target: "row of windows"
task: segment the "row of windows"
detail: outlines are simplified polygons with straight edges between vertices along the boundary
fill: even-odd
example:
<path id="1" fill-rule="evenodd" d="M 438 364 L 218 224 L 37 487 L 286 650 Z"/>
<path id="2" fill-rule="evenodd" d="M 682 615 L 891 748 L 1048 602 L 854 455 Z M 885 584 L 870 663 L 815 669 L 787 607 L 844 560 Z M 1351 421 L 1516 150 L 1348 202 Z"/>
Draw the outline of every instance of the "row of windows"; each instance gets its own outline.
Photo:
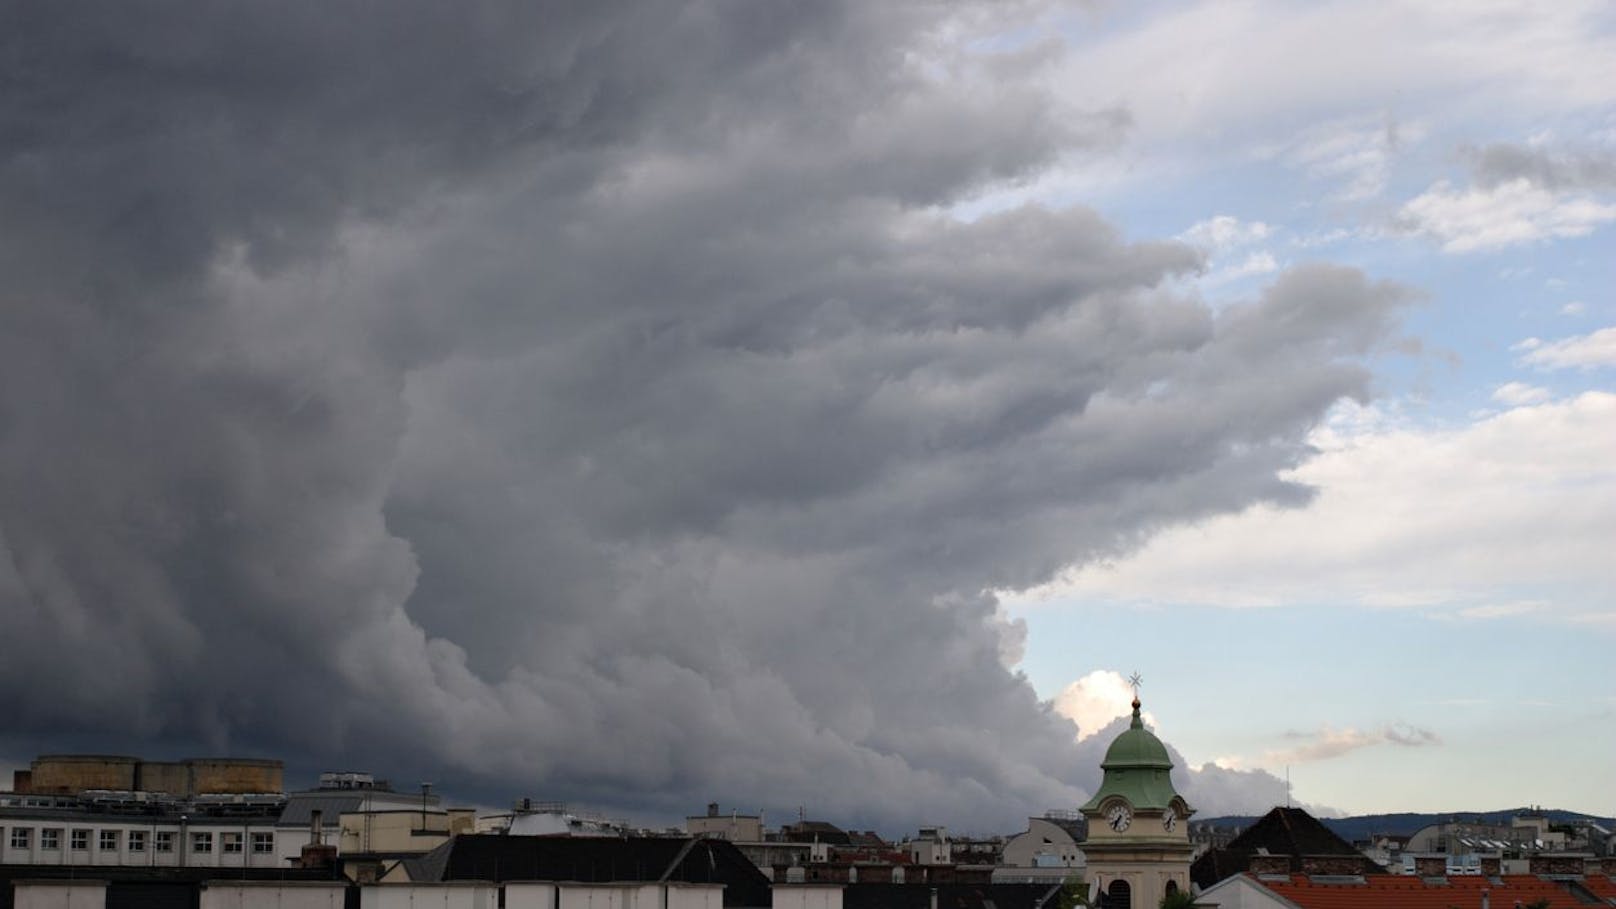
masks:
<path id="1" fill-rule="evenodd" d="M 104 830 L 98 832 L 97 844 L 99 851 L 118 851 L 122 837 L 127 836 L 127 848 L 129 852 L 145 852 L 147 848 L 147 830 Z M 154 853 L 170 853 L 174 851 L 176 835 L 174 831 L 153 831 L 151 837 L 151 848 Z M 227 854 L 241 854 L 244 850 L 243 833 L 225 832 L 219 835 L 220 852 Z M 31 849 L 34 827 L 13 827 L 10 831 L 10 846 L 14 849 Z M 40 828 L 39 833 L 39 845 L 42 850 L 57 850 L 61 848 L 62 828 Z M 215 835 L 211 832 L 192 832 L 191 837 L 191 852 L 196 853 L 210 853 L 214 851 Z M 251 849 L 254 854 L 266 854 L 274 851 L 274 834 L 269 832 L 253 832 L 251 836 Z M 78 851 L 88 850 L 91 831 L 87 829 L 73 829 L 68 832 L 68 849 Z"/>

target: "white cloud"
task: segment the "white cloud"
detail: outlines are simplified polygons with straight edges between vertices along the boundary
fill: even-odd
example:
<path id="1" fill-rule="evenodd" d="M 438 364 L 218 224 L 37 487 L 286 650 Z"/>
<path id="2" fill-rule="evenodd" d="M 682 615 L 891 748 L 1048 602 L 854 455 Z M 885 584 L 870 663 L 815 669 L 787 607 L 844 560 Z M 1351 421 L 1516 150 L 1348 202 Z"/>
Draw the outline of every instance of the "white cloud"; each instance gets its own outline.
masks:
<path id="1" fill-rule="evenodd" d="M 1270 274 L 1279 270 L 1279 264 L 1272 254 L 1265 250 L 1258 250 L 1249 254 L 1240 262 L 1215 268 L 1200 280 L 1203 285 L 1214 286 L 1257 275 Z"/>
<path id="2" fill-rule="evenodd" d="M 1523 178 L 1484 188 L 1455 189 L 1444 180 L 1403 206 L 1395 222 L 1406 231 L 1427 235 L 1441 242 L 1443 251 L 1457 253 L 1496 249 L 1550 239 L 1584 236 L 1605 223 L 1616 219 L 1616 205 L 1605 204 L 1587 196 L 1574 196 L 1547 190 Z"/>
<path id="3" fill-rule="evenodd" d="M 1066 597 L 1120 601 L 1262 607 L 1324 602 L 1366 606 L 1457 610 L 1522 599 L 1522 593 L 1550 604 L 1533 614 L 1548 617 L 1615 614 L 1616 606 L 1588 592 L 1616 588 L 1616 564 L 1609 551 L 1616 527 L 1616 393 L 1588 392 L 1574 398 L 1515 407 L 1455 428 L 1409 428 L 1389 422 L 1372 411 L 1350 411 L 1312 437 L 1321 453 L 1294 471 L 1294 479 L 1318 488 L 1317 498 L 1306 508 L 1253 507 L 1245 512 L 1163 532 L 1135 554 L 1110 564 L 1086 567 L 1027 597 L 1028 602 Z"/>
<path id="4" fill-rule="evenodd" d="M 1078 724 L 1078 741 L 1091 737 L 1116 719 L 1130 715 L 1133 690 L 1126 679 L 1118 672 L 1110 670 L 1095 670 L 1070 684 L 1053 699 L 1054 710 Z M 1154 718 L 1146 710 L 1141 717 L 1150 725 L 1155 725 Z"/>
<path id="5" fill-rule="evenodd" d="M 1580 316 L 1586 314 L 1587 308 L 1586 302 L 1578 301 L 1574 301 L 1564 304 L 1559 311 L 1562 315 L 1571 316 Z"/>
<path id="6" fill-rule="evenodd" d="M 1363 236 L 1358 231 L 1342 228 L 1336 228 L 1325 231 L 1319 232 L 1310 232 L 1293 237 L 1291 242 L 1294 246 L 1305 249 L 1314 249 L 1332 245 Z"/>
<path id="7" fill-rule="evenodd" d="M 1503 111 L 1518 110 L 1538 117 L 1605 104 L 1616 98 L 1616 81 L 1609 76 L 1610 42 L 1598 24 L 1605 5 L 1594 1 L 1539 4 L 1430 3 L 1412 0 L 1367 4 L 1348 1 L 1287 4 L 1276 0 L 1235 3 L 1208 1 L 1176 8 L 1119 34 L 1093 27 L 1093 16 L 1074 22 L 1070 32 L 1077 47 L 1061 73 L 1058 89 L 1078 107 L 1126 106 L 1134 116 L 1136 134 L 1145 141 L 1252 135 L 1255 124 L 1323 116 L 1338 119 L 1380 109 L 1390 97 L 1407 106 L 1440 105 L 1444 112 L 1495 118 Z M 1322 147 L 1317 160 L 1347 160 L 1352 154 L 1328 155 Z"/>
<path id="8" fill-rule="evenodd" d="M 1273 234 L 1273 227 L 1261 221 L 1244 221 L 1229 215 L 1218 215 L 1197 223 L 1178 236 L 1182 240 L 1211 253 L 1218 253 L 1264 240 Z"/>
<path id="9" fill-rule="evenodd" d="M 1516 345 L 1514 349 L 1524 351 L 1521 363 L 1552 369 L 1573 368 L 1590 368 L 1616 366 L 1616 326 L 1610 326 L 1582 336 L 1574 336 L 1548 343 L 1536 338 L 1529 338 Z"/>
<path id="10" fill-rule="evenodd" d="M 1333 198 L 1345 201 L 1360 201 L 1378 196 L 1385 187 L 1392 160 L 1401 145 L 1423 137 L 1424 129 L 1416 125 L 1399 124 L 1389 118 L 1358 118 L 1317 125 L 1279 152 L 1279 157 L 1288 164 L 1303 170 L 1315 178 L 1340 184 Z"/>
<path id="11" fill-rule="evenodd" d="M 1553 396 L 1547 389 L 1518 382 L 1509 382 L 1498 387 L 1492 394 L 1492 400 L 1511 406 L 1516 406 L 1543 403 Z"/>
<path id="12" fill-rule="evenodd" d="M 1371 730 L 1360 730 L 1353 728 L 1336 729 L 1326 726 L 1313 733 L 1291 733 L 1287 736 L 1299 743 L 1288 748 L 1271 750 L 1265 753 L 1261 763 L 1271 767 L 1333 759 L 1364 748 L 1387 744 L 1405 747 L 1421 747 L 1441 744 L 1441 737 L 1429 730 L 1398 723 Z"/>
<path id="13" fill-rule="evenodd" d="M 1539 611 L 1550 605 L 1543 600 L 1518 600 L 1509 602 L 1490 604 L 1461 609 L 1452 614 L 1453 618 L 1464 621 L 1482 621 L 1517 616 Z"/>

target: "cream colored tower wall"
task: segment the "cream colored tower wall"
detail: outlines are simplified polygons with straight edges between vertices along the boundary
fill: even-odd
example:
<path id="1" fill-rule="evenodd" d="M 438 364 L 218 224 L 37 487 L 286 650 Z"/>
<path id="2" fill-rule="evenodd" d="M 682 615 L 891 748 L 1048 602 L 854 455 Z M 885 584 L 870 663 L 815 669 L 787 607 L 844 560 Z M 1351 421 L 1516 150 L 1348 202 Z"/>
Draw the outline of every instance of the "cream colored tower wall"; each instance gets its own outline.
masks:
<path id="1" fill-rule="evenodd" d="M 421 833 L 423 816 L 420 811 L 396 810 L 369 812 L 353 812 L 340 815 L 340 839 L 336 843 L 343 854 L 368 853 L 424 853 L 444 843 L 449 837 L 449 817 L 441 809 L 430 809 L 425 815 L 426 833 Z"/>

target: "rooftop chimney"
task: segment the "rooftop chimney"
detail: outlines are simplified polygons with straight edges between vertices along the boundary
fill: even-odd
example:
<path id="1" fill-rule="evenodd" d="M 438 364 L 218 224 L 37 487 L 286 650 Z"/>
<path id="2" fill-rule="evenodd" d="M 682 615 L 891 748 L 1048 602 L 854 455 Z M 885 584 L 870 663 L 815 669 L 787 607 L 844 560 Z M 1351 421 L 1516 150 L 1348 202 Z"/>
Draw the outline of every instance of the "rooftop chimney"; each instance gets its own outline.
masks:
<path id="1" fill-rule="evenodd" d="M 310 838 L 309 845 L 314 846 L 320 846 L 323 841 L 323 815 L 321 810 L 316 809 L 311 811 L 310 818 Z"/>

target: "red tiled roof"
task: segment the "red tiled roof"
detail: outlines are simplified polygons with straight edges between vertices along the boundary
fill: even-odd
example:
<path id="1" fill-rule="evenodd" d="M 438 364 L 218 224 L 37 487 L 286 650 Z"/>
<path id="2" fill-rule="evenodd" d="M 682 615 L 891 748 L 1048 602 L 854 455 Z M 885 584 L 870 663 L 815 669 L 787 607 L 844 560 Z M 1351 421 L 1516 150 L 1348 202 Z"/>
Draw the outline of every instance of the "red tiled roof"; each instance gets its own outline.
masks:
<path id="1" fill-rule="evenodd" d="M 1597 896 L 1607 901 L 1616 900 L 1616 879 L 1604 874 L 1588 874 L 1582 884 Z"/>
<path id="2" fill-rule="evenodd" d="M 1401 875 L 1366 876 L 1363 883 L 1319 883 L 1301 875 L 1293 875 L 1285 880 L 1256 879 L 1258 883 L 1305 909 L 1480 909 L 1484 890 L 1488 895 L 1490 909 L 1513 909 L 1517 901 L 1524 904 L 1547 899 L 1552 909 L 1565 909 L 1582 905 L 1565 885 L 1530 875 L 1510 875 L 1502 877 L 1498 883 L 1481 876 L 1456 876 L 1444 878 L 1442 884 L 1428 884 L 1421 877 Z"/>

